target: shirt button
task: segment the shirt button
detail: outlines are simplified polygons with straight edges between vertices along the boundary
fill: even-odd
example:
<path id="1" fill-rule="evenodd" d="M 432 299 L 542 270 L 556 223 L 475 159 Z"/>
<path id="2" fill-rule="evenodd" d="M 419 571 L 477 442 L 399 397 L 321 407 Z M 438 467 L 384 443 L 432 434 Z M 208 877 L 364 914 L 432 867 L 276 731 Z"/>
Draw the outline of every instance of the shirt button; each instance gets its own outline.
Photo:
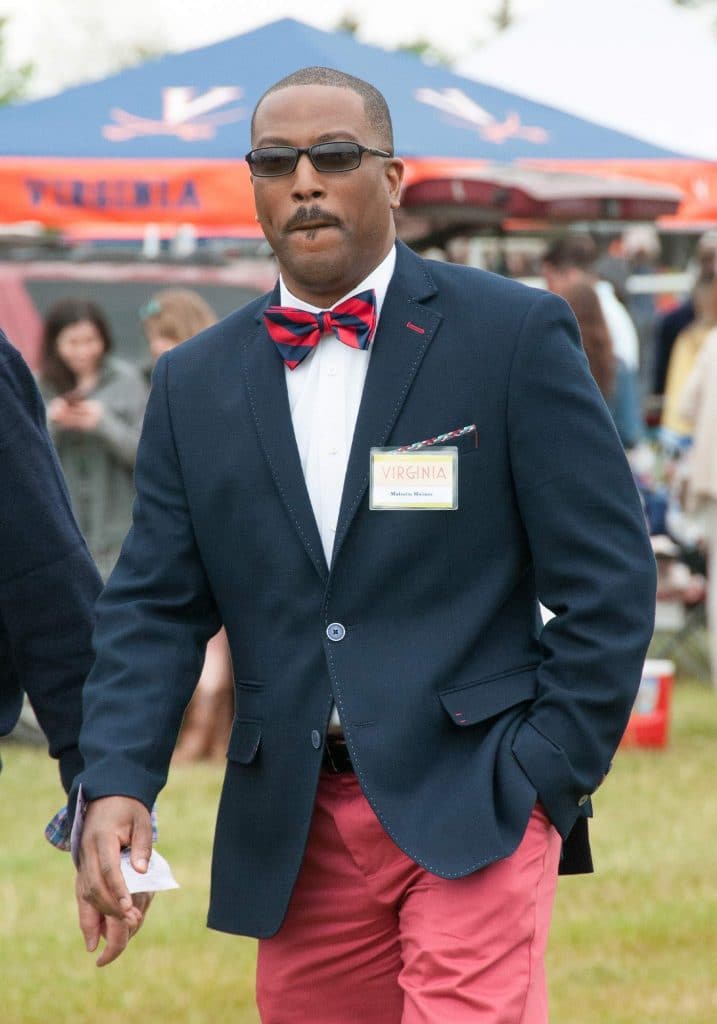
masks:
<path id="1" fill-rule="evenodd" d="M 336 622 L 330 624 L 326 630 L 326 634 L 329 639 L 335 642 L 341 641 L 345 636 L 346 631 L 344 626 L 340 623 Z"/>
<path id="2" fill-rule="evenodd" d="M 328 375 L 332 377 L 336 376 L 337 372 L 337 371 L 336 367 L 332 366 L 328 368 Z"/>
<path id="3" fill-rule="evenodd" d="M 329 449 L 328 450 L 328 454 L 333 456 L 337 454 L 338 454 L 338 449 L 337 447 L 333 447 Z"/>
<path id="4" fill-rule="evenodd" d="M 318 730 L 314 729 L 311 733 L 311 740 L 313 748 L 317 750 L 322 746 L 321 734 Z"/>

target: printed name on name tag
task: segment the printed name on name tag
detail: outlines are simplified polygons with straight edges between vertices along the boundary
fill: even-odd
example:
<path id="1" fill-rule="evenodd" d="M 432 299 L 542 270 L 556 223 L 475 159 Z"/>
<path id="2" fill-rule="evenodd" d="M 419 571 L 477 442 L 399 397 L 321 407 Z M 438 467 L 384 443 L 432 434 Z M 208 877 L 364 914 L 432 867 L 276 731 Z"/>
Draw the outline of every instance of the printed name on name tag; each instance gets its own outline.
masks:
<path id="1" fill-rule="evenodd" d="M 370 484 L 369 505 L 371 510 L 452 510 L 458 508 L 458 450 L 452 446 L 432 448 L 428 451 L 399 451 L 395 449 L 375 448 L 370 449 Z"/>

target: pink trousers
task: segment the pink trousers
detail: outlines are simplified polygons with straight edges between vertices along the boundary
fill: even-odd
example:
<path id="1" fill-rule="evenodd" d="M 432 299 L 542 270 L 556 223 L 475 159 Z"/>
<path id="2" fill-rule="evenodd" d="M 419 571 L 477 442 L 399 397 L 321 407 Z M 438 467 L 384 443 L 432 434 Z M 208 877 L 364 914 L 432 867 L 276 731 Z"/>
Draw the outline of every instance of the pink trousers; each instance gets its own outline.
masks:
<path id="1" fill-rule="evenodd" d="M 462 879 L 443 880 L 417 865 L 386 835 L 352 774 L 330 775 L 322 772 L 306 854 L 283 925 L 275 937 L 260 941 L 257 970 L 257 1000 L 262 1024 L 544 1024 L 548 1019 L 544 958 L 557 879 L 560 838 L 538 804 L 515 854 Z"/>

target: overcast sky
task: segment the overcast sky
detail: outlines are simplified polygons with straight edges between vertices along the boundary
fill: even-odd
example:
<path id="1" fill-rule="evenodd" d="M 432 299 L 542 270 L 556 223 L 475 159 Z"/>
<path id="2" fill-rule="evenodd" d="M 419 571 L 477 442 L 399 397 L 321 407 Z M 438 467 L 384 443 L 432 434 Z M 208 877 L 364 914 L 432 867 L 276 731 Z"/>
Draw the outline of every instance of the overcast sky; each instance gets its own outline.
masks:
<path id="1" fill-rule="evenodd" d="M 441 0 L 436 4 L 423 4 L 418 0 L 321 0 L 312 6 L 282 0 L 95 0 L 0 0 L 0 15 L 10 19 L 5 34 L 8 61 L 15 65 L 31 60 L 35 66 L 31 95 L 44 95 L 79 82 L 99 78 L 115 69 L 117 60 L 136 52 L 139 47 L 156 52 L 190 49 L 238 34 L 281 17 L 293 17 L 330 31 L 344 15 L 350 15 L 360 23 L 359 39 L 388 48 L 423 37 L 453 58 L 464 57 L 495 32 L 489 17 L 500 7 L 500 0 Z M 512 0 L 511 6 L 517 17 L 538 10 L 550 0 Z"/>

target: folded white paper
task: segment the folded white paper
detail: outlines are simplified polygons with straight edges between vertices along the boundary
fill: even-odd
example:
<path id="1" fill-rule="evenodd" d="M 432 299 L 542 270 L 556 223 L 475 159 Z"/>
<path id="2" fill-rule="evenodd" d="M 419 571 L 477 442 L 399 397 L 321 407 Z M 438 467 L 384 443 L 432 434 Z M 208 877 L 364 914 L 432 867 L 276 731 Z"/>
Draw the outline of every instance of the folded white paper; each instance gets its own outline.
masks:
<path id="1" fill-rule="evenodd" d="M 130 894 L 162 891 L 179 888 L 168 863 L 164 857 L 155 850 L 152 851 L 146 873 L 137 872 L 132 866 L 130 860 L 130 850 L 126 849 L 121 852 L 120 861 L 120 869 Z"/>

